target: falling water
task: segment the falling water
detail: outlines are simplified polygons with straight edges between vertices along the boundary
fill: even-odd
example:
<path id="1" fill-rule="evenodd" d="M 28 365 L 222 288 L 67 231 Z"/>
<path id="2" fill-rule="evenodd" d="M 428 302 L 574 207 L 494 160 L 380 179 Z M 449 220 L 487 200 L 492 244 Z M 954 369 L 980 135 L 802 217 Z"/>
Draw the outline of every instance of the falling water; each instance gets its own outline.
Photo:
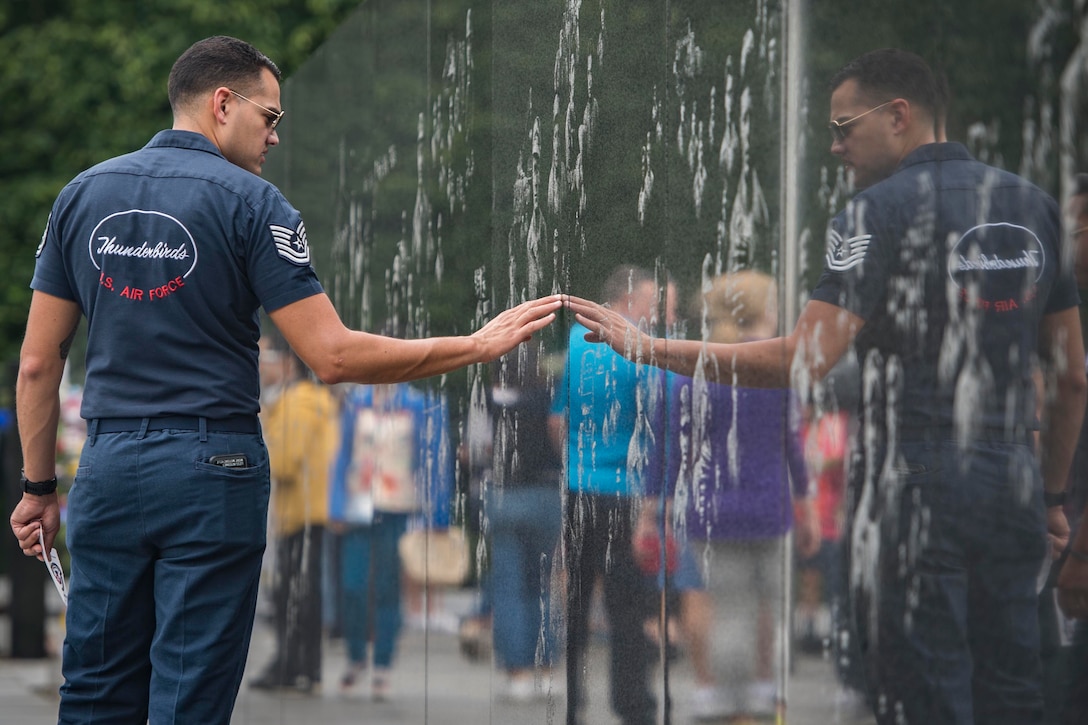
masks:
<path id="1" fill-rule="evenodd" d="M 785 226 L 783 185 L 826 217 L 846 207 L 853 192 L 841 166 L 827 163 L 809 179 L 795 176 L 802 165 L 781 164 L 778 156 L 826 158 L 824 118 L 808 118 L 810 100 L 823 94 L 825 77 L 803 78 L 786 104 L 787 54 L 800 67 L 813 60 L 789 44 L 780 3 L 756 0 L 723 31 L 702 9 L 666 3 L 639 26 L 634 8 L 605 18 L 604 2 L 557 0 L 532 13 L 506 15 L 500 6 L 446 10 L 448 23 L 426 38 L 425 58 L 400 37 L 339 41 L 343 56 L 362 60 L 355 73 L 394 74 L 387 58 L 412 58 L 408 79 L 427 69 L 423 82 L 396 85 L 410 107 L 391 116 L 395 129 L 384 128 L 390 89 L 386 84 L 361 99 L 343 79 L 321 88 L 348 120 L 325 141 L 331 162 L 303 150 L 291 160 L 292 170 L 323 165 L 333 212 L 313 243 L 327 245 L 334 264 L 321 275 L 347 324 L 417 337 L 438 330 L 460 333 L 480 327 L 500 308 L 548 292 L 578 291 L 570 282 L 589 285 L 582 267 L 638 259 L 678 277 L 686 297 L 721 274 L 759 267 L 777 275 L 784 295 L 803 300 L 822 257 L 823 224 Z M 1025 104 L 1023 128 L 1003 127 L 993 118 L 972 119 L 963 141 L 983 161 L 1015 167 L 1026 177 L 1068 193 L 1074 172 L 1086 170 L 1084 124 L 1088 67 L 1084 3 L 1042 0 L 1027 34 L 1027 71 L 1035 82 Z M 863 612 L 875 618 L 882 577 L 907 573 L 928 535 L 928 512 L 913 498 L 909 533 L 896 552 L 880 552 L 881 521 L 896 502 L 901 479 L 894 453 L 905 361 L 892 357 L 863 361 L 864 409 L 870 428 L 892 430 L 892 452 L 885 457 L 874 436 L 861 440 L 866 466 L 853 525 L 851 578 Z M 997 390 L 979 342 L 982 322 L 973 304 L 983 293 L 971 282 L 945 289 L 952 310 L 939 361 L 942 380 L 956 391 L 955 424 L 959 440 L 972 439 L 980 424 L 973 403 L 982 397 L 1005 396 L 1010 408 L 1023 404 L 1024 390 Z M 736 421 L 726 437 L 727 460 L 713 462 L 710 383 L 701 369 L 683 400 L 639 399 L 639 441 L 627 450 L 632 473 L 648 466 L 649 442 L 669 433 L 648 425 L 655 405 L 679 405 L 692 467 L 704 487 L 725 487 L 744 468 Z M 943 252 L 892 278 L 887 293 L 896 335 L 920 341 L 934 330 L 922 300 L 926 264 L 945 264 Z M 538 19 L 525 81 L 491 54 L 506 17 Z M 493 385 L 509 386 L 508 371 L 494 374 L 477 365 L 468 374 L 461 418 L 487 418 L 486 398 Z M 616 80 L 640 43 L 654 54 L 654 70 L 620 93 Z M 679 481 L 672 516 L 681 536 L 700 537 L 711 532 L 684 532 L 682 512 L 692 500 L 706 502 L 711 492 Z M 470 432 L 475 422 L 460 422 L 461 436 L 513 448 L 525 431 L 515 425 L 494 434 Z M 927 208 L 908 232 L 904 247 L 917 253 L 931 239 L 936 211 Z M 584 430 L 586 441 L 613 436 L 619 427 L 615 405 Z M 590 442 L 569 461 L 575 478 L 584 479 L 599 451 Z M 800 398 L 812 399 L 821 384 L 797 368 L 794 379 Z M 627 163 L 631 168 L 624 184 L 608 189 L 600 179 Z M 1005 141 L 1019 134 L 1024 146 L 1019 158 L 1002 157 Z M 899 556 L 900 572 L 882 572 L 877 563 L 885 555 Z M 322 129 L 324 106 L 306 117 L 308 134 Z M 1075 51 L 1062 58 L 1063 40 L 1075 26 Z M 705 571 L 717 566 L 706 549 L 696 553 Z M 465 236 L 470 237 L 485 253 L 467 258 Z M 452 393 L 463 381 L 452 375 L 437 384 Z M 1007 354 L 1014 363 L 1035 352 L 1012 347 Z M 496 116 L 476 117 L 481 99 Z M 903 704 L 884 700 L 880 707 L 894 714 Z M 979 248 L 964 248 L 965 260 L 978 261 Z M 499 200 L 492 208 L 472 208 L 486 197 Z M 561 573 L 555 569 L 546 584 L 558 588 Z M 619 120 L 613 106 L 621 101 L 630 103 Z M 631 221 L 603 229 L 600 219 Z M 318 214 L 301 205 L 311 228 Z M 561 613 L 552 611 L 549 626 L 561 626 Z M 781 127 L 777 148 L 765 143 Z M 477 564 L 487 564 L 481 539 Z M 797 114 L 789 126 L 778 117 Z"/>

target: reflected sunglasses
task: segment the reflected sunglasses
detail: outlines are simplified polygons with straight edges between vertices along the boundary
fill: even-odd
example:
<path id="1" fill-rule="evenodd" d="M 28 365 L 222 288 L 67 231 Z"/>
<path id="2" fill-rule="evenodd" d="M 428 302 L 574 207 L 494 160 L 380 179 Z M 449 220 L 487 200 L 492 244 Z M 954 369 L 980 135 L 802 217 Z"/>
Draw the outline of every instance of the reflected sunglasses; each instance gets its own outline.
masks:
<path id="1" fill-rule="evenodd" d="M 266 112 L 267 116 L 266 119 L 269 131 L 274 131 L 282 119 L 286 111 L 281 109 L 278 113 L 248 98 L 234 90 L 227 88 L 231 93 L 241 99 L 256 106 Z"/>
<path id="2" fill-rule="evenodd" d="M 863 117 L 888 105 L 894 101 L 894 99 L 883 103 L 864 112 L 845 121 L 831 120 L 828 125 L 834 141 L 841 142 L 845 141 L 850 132 L 850 126 Z"/>

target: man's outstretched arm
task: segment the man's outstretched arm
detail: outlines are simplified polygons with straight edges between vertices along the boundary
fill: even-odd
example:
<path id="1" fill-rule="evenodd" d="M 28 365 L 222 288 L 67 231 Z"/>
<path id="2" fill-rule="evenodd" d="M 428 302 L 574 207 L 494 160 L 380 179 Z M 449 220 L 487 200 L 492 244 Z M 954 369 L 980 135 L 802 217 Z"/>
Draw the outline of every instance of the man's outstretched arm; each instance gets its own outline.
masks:
<path id="1" fill-rule="evenodd" d="M 508 352 L 553 321 L 562 303 L 559 296 L 551 296 L 523 303 L 500 313 L 471 335 L 407 340 L 351 330 L 344 325 L 326 294 L 318 294 L 298 301 L 270 313 L 270 317 L 294 350 L 313 372 L 325 383 L 353 382 L 377 384 L 409 381 L 442 374 L 475 363 L 488 362 Z"/>

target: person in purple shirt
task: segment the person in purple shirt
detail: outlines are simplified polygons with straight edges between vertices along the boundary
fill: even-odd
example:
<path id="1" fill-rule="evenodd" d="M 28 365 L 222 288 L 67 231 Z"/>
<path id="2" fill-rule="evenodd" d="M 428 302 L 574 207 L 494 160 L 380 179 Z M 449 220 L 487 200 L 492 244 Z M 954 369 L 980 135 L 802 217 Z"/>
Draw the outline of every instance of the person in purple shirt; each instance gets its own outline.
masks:
<path id="1" fill-rule="evenodd" d="M 805 468 L 797 405 L 789 390 L 743 388 L 670 374 L 666 490 L 666 518 L 683 550 L 674 585 L 681 590 L 681 620 L 694 661 L 706 656 L 705 666 L 694 665 L 711 676 L 699 678 L 690 708 L 697 718 L 774 714 L 783 694 L 775 678 L 785 660 L 785 642 L 775 642 L 782 627 L 786 550 L 795 513 L 798 521 L 797 544 L 802 553 L 811 556 L 819 542 L 818 522 Z M 698 304 L 708 341 L 735 342 L 772 337 L 778 325 L 773 278 L 759 272 L 745 271 L 718 277 L 708 293 L 699 295 Z M 646 506 L 639 529 L 655 525 L 655 507 Z M 650 480 L 648 494 L 657 494 Z"/>

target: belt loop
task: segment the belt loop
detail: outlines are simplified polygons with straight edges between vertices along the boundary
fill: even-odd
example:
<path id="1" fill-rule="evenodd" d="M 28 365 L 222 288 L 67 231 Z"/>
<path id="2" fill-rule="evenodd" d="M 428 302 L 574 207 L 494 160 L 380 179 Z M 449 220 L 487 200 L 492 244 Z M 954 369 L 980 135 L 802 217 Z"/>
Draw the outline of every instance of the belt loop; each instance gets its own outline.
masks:
<path id="1" fill-rule="evenodd" d="M 96 437 L 99 419 L 91 419 L 88 426 L 88 445 L 92 447 L 94 446 Z"/>
<path id="2" fill-rule="evenodd" d="M 141 440 L 146 437 L 147 432 L 150 421 L 150 418 L 143 418 L 139 429 L 137 439 Z"/>
<path id="3" fill-rule="evenodd" d="M 208 441 L 207 422 L 207 418 L 202 416 L 198 418 L 199 431 L 200 435 L 200 442 L 204 443 Z"/>

